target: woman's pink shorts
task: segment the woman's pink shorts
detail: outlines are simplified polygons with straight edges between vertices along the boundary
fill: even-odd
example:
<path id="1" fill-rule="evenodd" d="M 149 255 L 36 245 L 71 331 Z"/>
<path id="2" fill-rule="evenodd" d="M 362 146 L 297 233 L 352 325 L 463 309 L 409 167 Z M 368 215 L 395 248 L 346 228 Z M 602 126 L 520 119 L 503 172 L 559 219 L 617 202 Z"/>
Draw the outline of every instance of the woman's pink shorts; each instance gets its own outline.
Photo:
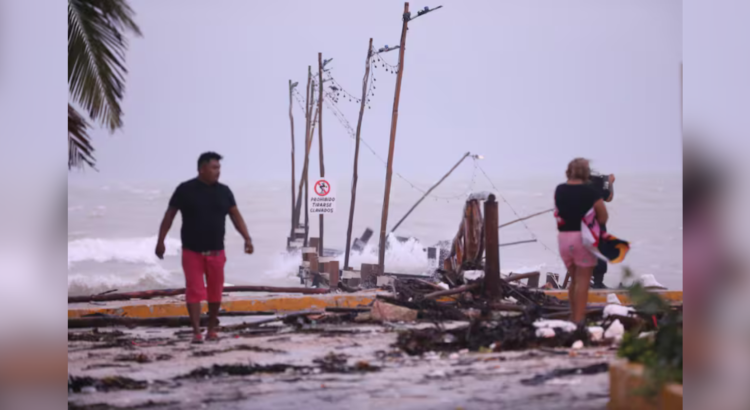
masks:
<path id="1" fill-rule="evenodd" d="M 224 268 L 226 261 L 225 251 L 219 251 L 205 252 L 201 253 L 188 250 L 183 248 L 182 253 L 182 264 L 185 276 L 186 284 L 186 303 L 199 303 L 205 299 L 210 303 L 221 303 L 224 281 Z"/>
<path id="2" fill-rule="evenodd" d="M 572 232 L 559 232 L 558 236 L 559 248 L 560 254 L 567 268 L 570 268 L 574 265 L 580 267 L 595 267 L 597 264 L 597 257 L 583 245 L 582 236 L 580 231 L 574 231 Z"/>

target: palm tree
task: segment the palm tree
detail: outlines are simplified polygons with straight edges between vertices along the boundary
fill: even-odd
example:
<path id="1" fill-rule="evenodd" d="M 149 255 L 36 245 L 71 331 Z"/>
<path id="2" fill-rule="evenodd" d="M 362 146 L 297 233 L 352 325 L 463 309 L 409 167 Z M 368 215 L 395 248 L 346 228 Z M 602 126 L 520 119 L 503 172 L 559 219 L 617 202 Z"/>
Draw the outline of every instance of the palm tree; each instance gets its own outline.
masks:
<path id="1" fill-rule="evenodd" d="M 68 0 L 68 22 L 69 90 L 71 99 L 82 109 L 87 111 L 91 120 L 109 128 L 110 133 L 123 126 L 120 104 L 124 93 L 124 77 L 127 72 L 124 63 L 128 42 L 122 32 L 129 31 L 141 37 L 140 29 L 133 20 L 134 13 L 125 0 Z M 86 131 L 90 123 L 69 103 L 69 169 L 88 165 L 94 169 L 95 160 L 90 139 Z"/>

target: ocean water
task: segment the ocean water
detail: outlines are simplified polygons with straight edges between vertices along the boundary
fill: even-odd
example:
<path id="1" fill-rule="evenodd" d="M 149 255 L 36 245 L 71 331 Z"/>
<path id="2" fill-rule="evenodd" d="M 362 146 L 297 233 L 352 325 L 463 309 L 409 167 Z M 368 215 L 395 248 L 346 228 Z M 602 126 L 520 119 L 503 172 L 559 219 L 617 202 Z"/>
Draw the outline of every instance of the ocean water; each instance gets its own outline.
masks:
<path id="1" fill-rule="evenodd" d="M 83 295 L 115 289 L 125 291 L 178 287 L 184 285 L 180 264 L 180 216 L 176 218 L 167 240 L 165 260 L 159 260 L 154 254 L 156 235 L 171 193 L 180 181 L 162 182 L 104 183 L 78 178 L 68 184 L 68 295 Z M 609 229 L 612 234 L 631 242 L 632 248 L 623 264 L 611 266 L 604 282 L 616 286 L 622 279 L 622 267 L 631 267 L 636 275 L 652 274 L 669 289 L 682 289 L 682 175 L 617 176 L 614 201 L 608 204 L 610 215 Z M 454 237 L 460 224 L 466 193 L 487 190 L 501 195 L 499 209 L 501 223 L 553 207 L 553 190 L 560 181 L 554 178 L 495 179 L 496 192 L 489 182 L 475 178 L 463 180 L 448 180 L 420 205 L 395 233 L 416 238 L 405 243 L 393 243 L 386 253 L 386 271 L 421 274 L 429 269 L 424 248 Z M 222 179 L 232 188 L 255 245 L 255 254 L 247 255 L 242 252 L 243 242 L 228 220 L 226 243 L 228 260 L 225 271 L 227 284 L 291 286 L 300 284 L 296 273 L 302 257 L 298 254 L 286 254 L 285 247 L 290 228 L 291 197 L 289 181 L 243 182 Z M 553 215 L 549 213 L 500 230 L 500 243 L 537 239 L 532 243 L 501 247 L 501 271 L 506 272 L 523 272 L 537 270 L 564 274 L 565 270 L 557 252 L 556 227 Z M 368 226 L 376 232 L 363 254 L 352 255 L 350 264 L 357 269 L 361 263 L 377 263 L 377 240 L 382 209 L 383 181 L 359 181 L 353 235 L 357 238 Z M 350 183 L 348 179 L 335 189 L 337 196 L 336 213 L 325 218 L 325 248 L 344 249 L 350 200 Z M 430 186 L 429 182 L 412 187 L 401 179 L 394 178 L 390 206 L 388 229 L 394 225 Z M 311 236 L 318 236 L 318 216 L 311 218 Z"/>

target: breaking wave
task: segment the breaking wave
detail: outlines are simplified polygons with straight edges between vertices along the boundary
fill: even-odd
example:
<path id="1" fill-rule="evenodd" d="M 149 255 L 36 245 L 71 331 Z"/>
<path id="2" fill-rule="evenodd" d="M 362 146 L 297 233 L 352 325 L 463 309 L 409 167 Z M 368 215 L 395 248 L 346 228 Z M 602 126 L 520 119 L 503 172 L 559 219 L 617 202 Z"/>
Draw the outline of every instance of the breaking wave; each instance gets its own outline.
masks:
<path id="1" fill-rule="evenodd" d="M 116 290 L 119 292 L 137 291 L 147 289 L 156 289 L 176 287 L 182 286 L 167 271 L 157 266 L 154 268 L 148 268 L 141 274 L 135 277 L 124 277 L 123 275 L 107 274 L 88 275 L 80 274 L 68 275 L 68 296 L 81 296 L 101 293 L 107 291 Z"/>
<path id="2" fill-rule="evenodd" d="M 75 263 L 87 261 L 102 262 L 108 262 L 112 261 L 153 265 L 158 265 L 158 259 L 154 253 L 157 237 L 122 239 L 110 239 L 88 238 L 78 239 L 68 243 L 68 267 Z M 182 244 L 179 240 L 172 238 L 167 238 L 165 256 L 178 256 Z"/>
<path id="3" fill-rule="evenodd" d="M 118 239 L 84 238 L 68 242 L 68 294 L 72 296 L 93 294 L 116 289 L 120 291 L 132 291 L 180 286 L 179 276 L 173 275 L 161 265 L 160 261 L 154 253 L 157 236 L 140 238 Z M 103 264 L 108 263 L 123 263 L 135 265 L 138 274 L 124 274 L 100 273 L 105 267 L 97 267 L 96 272 L 88 273 L 71 273 L 71 269 L 76 265 L 83 265 L 91 263 Z M 181 242 L 173 238 L 167 238 L 165 257 L 180 255 Z"/>

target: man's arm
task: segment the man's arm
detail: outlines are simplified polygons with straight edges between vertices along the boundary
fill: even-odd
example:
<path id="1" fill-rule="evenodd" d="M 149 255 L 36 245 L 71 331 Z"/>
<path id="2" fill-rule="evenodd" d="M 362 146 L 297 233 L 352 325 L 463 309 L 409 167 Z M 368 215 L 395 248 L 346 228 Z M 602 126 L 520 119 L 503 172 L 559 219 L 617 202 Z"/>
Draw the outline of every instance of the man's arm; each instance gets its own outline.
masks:
<path id="1" fill-rule="evenodd" d="M 230 208 L 229 213 L 230 218 L 235 228 L 245 241 L 245 250 L 248 254 L 253 252 L 252 241 L 247 229 L 245 222 L 237 206 L 235 205 Z"/>
<path id="2" fill-rule="evenodd" d="M 178 186 L 170 199 L 169 204 L 161 223 L 155 253 L 162 260 L 165 252 L 165 239 L 172 225 L 174 218 L 183 205 L 183 185 Z"/>
<path id="3" fill-rule="evenodd" d="M 160 226 L 158 240 L 159 243 L 163 243 L 165 240 L 168 233 L 171 228 L 173 221 L 177 214 L 178 209 L 170 206 L 165 213 L 162 221 Z"/>
<path id="4" fill-rule="evenodd" d="M 160 226 L 156 249 L 155 254 L 162 260 L 165 252 L 165 240 L 168 233 L 172 225 L 174 219 L 178 211 L 176 207 L 169 206 L 164 216 Z"/>
<path id="5" fill-rule="evenodd" d="M 244 220 L 237 206 L 233 206 L 229 211 L 229 215 L 232 222 L 235 228 L 242 237 L 247 241 L 251 239 L 249 234 Z"/>

